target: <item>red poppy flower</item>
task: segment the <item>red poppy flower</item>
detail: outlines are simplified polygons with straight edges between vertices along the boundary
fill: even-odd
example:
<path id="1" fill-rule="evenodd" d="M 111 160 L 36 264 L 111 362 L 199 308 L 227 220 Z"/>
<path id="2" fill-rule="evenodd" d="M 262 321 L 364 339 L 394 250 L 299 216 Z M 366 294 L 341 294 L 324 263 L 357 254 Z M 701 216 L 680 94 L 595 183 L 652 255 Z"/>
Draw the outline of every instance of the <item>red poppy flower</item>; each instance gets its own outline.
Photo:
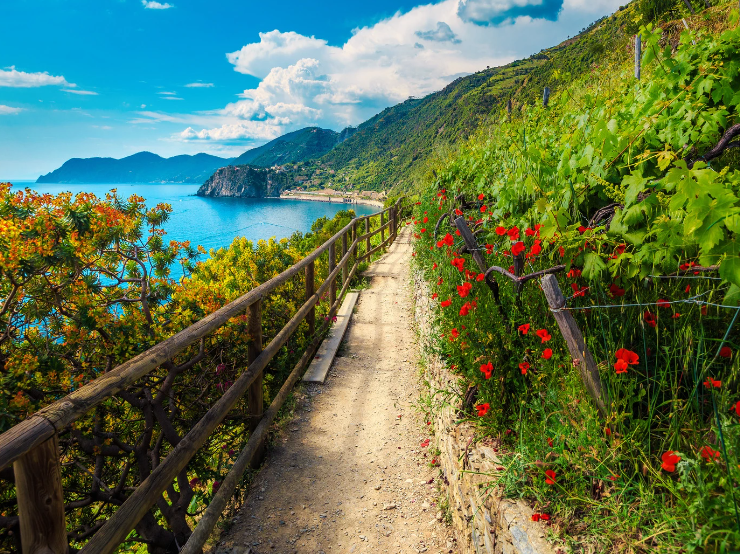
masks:
<path id="1" fill-rule="evenodd" d="M 676 468 L 676 464 L 681 460 L 681 457 L 674 452 L 669 450 L 664 453 L 661 458 L 662 460 L 662 469 L 668 472 L 674 472 Z"/>
<path id="2" fill-rule="evenodd" d="M 704 459 L 705 461 L 710 462 L 720 457 L 720 452 L 713 449 L 709 446 L 703 446 L 700 450 L 700 454 Z"/>
<path id="3" fill-rule="evenodd" d="M 567 273 L 567 277 L 570 278 L 576 278 L 581 276 L 582 275 L 582 271 L 581 270 L 577 268 L 573 268 Z"/>
<path id="4" fill-rule="evenodd" d="M 536 335 L 540 338 L 541 338 L 541 342 L 544 343 L 548 341 L 552 338 L 551 336 L 546 329 L 541 329 L 536 331 Z"/>
<path id="5" fill-rule="evenodd" d="M 615 353 L 616 358 L 624 360 L 627 364 L 631 365 L 635 365 L 639 363 L 639 357 L 636 353 L 624 348 L 619 348 Z"/>
<path id="6" fill-rule="evenodd" d="M 440 277 L 438 280 L 437 284 L 438 286 L 443 284 L 443 277 Z"/>
<path id="7" fill-rule="evenodd" d="M 609 427 L 605 427 L 605 432 L 606 436 L 611 436 L 612 434 L 611 429 Z"/>
<path id="8" fill-rule="evenodd" d="M 687 285 L 685 289 L 685 293 L 689 293 L 691 288 L 690 285 Z"/>
<path id="9" fill-rule="evenodd" d="M 561 245 L 558 250 L 561 258 L 564 257 L 565 253 L 565 251 L 563 247 Z"/>
<path id="10" fill-rule="evenodd" d="M 533 229 L 527 228 L 525 231 L 525 235 L 529 237 L 533 236 L 535 235 L 535 231 Z"/>
<path id="11" fill-rule="evenodd" d="M 439 298 L 438 297 L 438 293 L 433 293 L 432 298 L 433 299 Z"/>
<path id="12" fill-rule="evenodd" d="M 585 296 L 589 289 L 589 287 L 582 287 L 584 288 L 579 287 L 578 283 L 571 283 L 571 287 L 574 293 L 573 296 L 574 298 L 578 297 L 582 297 Z"/>
<path id="13" fill-rule="evenodd" d="M 487 210 L 487 206 L 484 205 L 480 207 L 480 211 L 481 213 L 485 213 Z"/>
<path id="14" fill-rule="evenodd" d="M 548 437 L 547 439 L 548 445 L 552 448 L 554 446 L 553 441 L 552 439 Z"/>
<path id="15" fill-rule="evenodd" d="M 592 229 L 589 227 L 579 226 L 578 230 L 581 235 L 586 231 Z"/>
<path id="16" fill-rule="evenodd" d="M 483 193 L 480 193 L 478 196 L 478 200 L 482 201 L 485 197 Z"/>
<path id="17" fill-rule="evenodd" d="M 451 303 L 451 299 L 448 299 L 441 302 L 441 306 L 444 307 L 442 308 L 450 306 L 452 302 Z"/>
<path id="18" fill-rule="evenodd" d="M 521 333 L 526 335 L 528 332 L 531 326 L 530 324 L 523 324 L 519 326 L 518 329 Z"/>
<path id="19" fill-rule="evenodd" d="M 500 236 L 501 236 L 505 235 L 507 231 L 505 227 L 501 226 L 497 226 L 495 229 L 496 234 Z"/>
<path id="20" fill-rule="evenodd" d="M 422 221 L 423 223 L 427 223 L 428 222 L 428 218 L 429 217 L 425 216 Z"/>
<path id="21" fill-rule="evenodd" d="M 480 371 L 483 372 L 486 380 L 490 379 L 493 371 L 494 369 L 492 362 L 488 362 L 487 364 L 482 364 L 480 367 Z"/>
<path id="22" fill-rule="evenodd" d="M 681 314 L 677 312 L 672 315 L 672 319 L 677 319 L 681 317 Z"/>
<path id="23" fill-rule="evenodd" d="M 625 295 L 625 289 L 619 287 L 617 284 L 613 283 L 609 288 L 610 294 L 614 297 L 621 297 Z"/>
<path id="24" fill-rule="evenodd" d="M 455 213 L 458 217 L 459 216 L 463 215 L 463 212 L 458 208 L 455 209 Z"/>
<path id="25" fill-rule="evenodd" d="M 512 241 L 516 241 L 519 240 L 520 232 L 519 234 L 519 230 L 517 227 L 513 227 L 507 231 L 507 233 L 509 237 Z"/>
<path id="26" fill-rule="evenodd" d="M 460 317 L 461 316 L 466 316 L 472 308 L 472 306 L 470 302 L 466 302 L 461 308 L 459 312 Z"/>
<path id="27" fill-rule="evenodd" d="M 454 237 L 449 233 L 447 233 L 443 239 L 443 243 L 448 246 L 453 246 L 454 242 Z"/>
<path id="28" fill-rule="evenodd" d="M 525 249 L 525 246 L 523 242 L 519 241 L 514 244 L 511 249 L 513 255 L 516 256 L 520 255 Z"/>
<path id="29" fill-rule="evenodd" d="M 486 244 L 485 246 L 487 254 L 492 254 L 494 246 L 495 245 L 490 244 Z"/>
<path id="30" fill-rule="evenodd" d="M 422 228 L 420 231 L 421 233 L 425 233 L 426 232 L 426 228 Z"/>
<path id="31" fill-rule="evenodd" d="M 485 279 L 485 274 L 483 273 L 479 273 L 476 277 L 476 281 L 484 281 Z"/>
<path id="32" fill-rule="evenodd" d="M 708 389 L 717 388 L 721 388 L 721 381 L 716 380 L 712 379 L 714 378 L 708 377 L 706 381 L 702 384 Z"/>
<path id="33" fill-rule="evenodd" d="M 468 282 L 466 282 L 462 284 L 464 285 L 459 285 L 456 287 L 458 292 L 459 296 L 463 298 L 467 296 L 470 292 L 472 288 L 472 284 Z"/>
<path id="34" fill-rule="evenodd" d="M 512 264 L 508 269 L 509 273 L 513 273 L 515 272 L 515 268 Z"/>
<path id="35" fill-rule="evenodd" d="M 486 415 L 490 409 L 490 404 L 488 403 L 484 403 L 476 406 L 476 408 L 478 411 L 478 416 L 481 417 Z"/>
<path id="36" fill-rule="evenodd" d="M 547 470 L 545 471 L 546 477 L 546 481 L 545 479 L 546 484 L 551 485 L 555 484 L 556 482 L 556 475 L 555 471 L 551 470 Z"/>
<path id="37" fill-rule="evenodd" d="M 657 304 L 658 307 L 661 308 L 668 308 L 670 307 L 670 303 L 668 300 L 664 299 L 658 299 Z"/>
<path id="38" fill-rule="evenodd" d="M 615 481 L 620 477 L 617 475 L 612 475 L 608 477 L 610 480 Z"/>
<path id="39" fill-rule="evenodd" d="M 727 346 L 723 346 L 719 351 L 719 356 L 725 358 L 731 358 L 732 354 L 732 352 L 731 348 Z"/>
<path id="40" fill-rule="evenodd" d="M 532 521 L 537 522 L 540 520 L 540 514 L 536 513 L 533 513 L 531 517 Z"/>
<path id="41" fill-rule="evenodd" d="M 434 261 L 432 268 L 434 271 L 438 266 L 439 265 L 435 262 Z"/>
<path id="42" fill-rule="evenodd" d="M 452 265 L 458 269 L 458 271 L 462 272 L 464 271 L 464 267 L 465 259 L 463 258 L 453 258 L 452 262 L 451 260 L 451 265 Z"/>
<path id="43" fill-rule="evenodd" d="M 423 448 L 428 447 L 430 443 L 430 439 L 426 438 L 428 439 L 426 439 L 420 443 L 420 446 Z"/>
<path id="44" fill-rule="evenodd" d="M 538 241 L 537 239 L 531 248 L 529 253 L 527 254 L 530 256 L 535 256 L 541 253 L 542 249 L 539 239 Z"/>
<path id="45" fill-rule="evenodd" d="M 450 333 L 451 337 L 452 338 L 449 340 L 453 340 L 459 337 L 460 335 L 459 331 L 455 328 L 453 328 Z"/>
<path id="46" fill-rule="evenodd" d="M 739 401 L 735 404 L 734 408 L 736 412 L 737 415 L 740 416 L 740 401 Z"/>
<path id="47" fill-rule="evenodd" d="M 620 255 L 624 253 L 626 248 L 626 244 L 619 244 L 615 249 L 613 255 L 609 258 L 612 259 L 617 259 Z"/>
<path id="48" fill-rule="evenodd" d="M 616 359 L 618 360 L 614 363 L 614 367 L 615 369 L 617 374 L 622 374 L 627 372 L 628 364 L 625 360 L 621 359 Z"/>
<path id="49" fill-rule="evenodd" d="M 524 361 L 519 364 L 519 367 L 523 376 L 527 374 L 527 370 L 530 368 L 530 364 L 528 362 Z"/>
<path id="50" fill-rule="evenodd" d="M 708 315 L 707 314 L 708 310 L 707 306 L 702 306 L 700 311 L 702 316 Z"/>
<path id="51" fill-rule="evenodd" d="M 657 320 L 656 315 L 648 311 L 644 311 L 644 321 L 649 325 L 654 328 L 655 328 L 657 324 Z"/>
<path id="52" fill-rule="evenodd" d="M 541 356 L 544 359 L 549 360 L 552 356 L 552 351 L 550 348 L 546 348 L 543 352 Z"/>
<path id="53" fill-rule="evenodd" d="M 538 514 L 540 515 L 540 519 L 545 521 L 549 521 L 551 516 L 549 514 L 543 513 L 542 514 Z"/>

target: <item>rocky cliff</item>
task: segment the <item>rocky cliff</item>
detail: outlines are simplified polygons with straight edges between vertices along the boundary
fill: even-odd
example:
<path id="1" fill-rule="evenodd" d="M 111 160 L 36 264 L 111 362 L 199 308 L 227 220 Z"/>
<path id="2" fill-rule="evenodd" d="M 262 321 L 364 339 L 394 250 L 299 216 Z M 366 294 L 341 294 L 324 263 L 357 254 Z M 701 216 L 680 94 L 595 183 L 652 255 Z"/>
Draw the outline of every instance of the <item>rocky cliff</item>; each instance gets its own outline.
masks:
<path id="1" fill-rule="evenodd" d="M 197 196 L 257 198 L 279 196 L 280 192 L 291 180 L 290 174 L 282 171 L 245 165 L 223 167 L 217 170 L 200 188 L 197 192 Z"/>

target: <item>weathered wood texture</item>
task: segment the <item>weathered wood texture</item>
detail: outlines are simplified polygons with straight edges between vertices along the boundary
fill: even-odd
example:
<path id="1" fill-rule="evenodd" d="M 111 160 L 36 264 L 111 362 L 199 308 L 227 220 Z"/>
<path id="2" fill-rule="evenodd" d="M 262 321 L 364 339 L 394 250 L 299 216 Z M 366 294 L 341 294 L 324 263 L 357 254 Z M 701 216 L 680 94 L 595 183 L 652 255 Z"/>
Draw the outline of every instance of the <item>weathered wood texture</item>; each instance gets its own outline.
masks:
<path id="1" fill-rule="evenodd" d="M 602 416 L 606 417 L 608 412 L 609 400 L 607 393 L 603 389 L 597 366 L 592 354 L 586 345 L 583 335 L 571 314 L 566 309 L 566 301 L 559 287 L 556 277 L 550 274 L 544 276 L 541 280 L 541 286 L 551 310 L 558 324 L 561 333 L 566 342 L 569 351 L 577 366 L 584 384 Z"/>
<path id="2" fill-rule="evenodd" d="M 13 466 L 16 486 L 22 548 L 23 554 L 67 554 L 68 547 L 60 466 L 58 440 L 55 435 L 15 461 Z"/>
<path id="3" fill-rule="evenodd" d="M 365 219 L 365 232 L 364 236 L 366 237 L 366 245 L 365 256 L 368 256 L 371 249 L 370 230 L 370 218 L 366 218 L 368 219 Z"/>
<path id="4" fill-rule="evenodd" d="M 248 347 L 248 365 L 252 364 L 262 352 L 262 317 L 261 300 L 249 307 L 248 326 L 248 331 L 250 339 Z M 249 389 L 248 396 L 248 410 L 251 417 L 250 424 L 250 431 L 256 427 L 263 412 L 263 374 L 261 371 L 255 379 Z"/>
<path id="5" fill-rule="evenodd" d="M 639 80 L 641 79 L 641 38 L 639 34 L 636 34 L 634 42 L 634 74 L 636 79 Z"/>
<path id="6" fill-rule="evenodd" d="M 315 273 L 314 262 L 306 266 L 305 275 L 305 301 L 307 301 L 314 295 L 315 287 Z M 312 308 L 307 315 L 306 319 L 308 326 L 309 336 L 313 336 L 315 332 L 315 308 Z"/>
<path id="7" fill-rule="evenodd" d="M 381 211 L 380 218 L 380 222 L 381 238 L 381 242 L 385 242 L 385 213 Z"/>
<path id="8" fill-rule="evenodd" d="M 342 236 L 342 254 L 343 258 L 347 253 L 348 249 L 348 232 L 345 232 Z M 348 263 L 346 262 L 342 264 L 342 284 L 346 283 L 348 276 Z"/>
<path id="9" fill-rule="evenodd" d="M 332 272 L 336 266 L 335 244 L 333 242 L 329 248 L 329 254 L 328 252 L 329 260 L 328 267 L 330 272 Z M 330 285 L 330 303 L 333 304 L 336 300 L 336 279 L 332 279 Z"/>
<path id="10" fill-rule="evenodd" d="M 544 87 L 543 93 L 543 97 L 542 104 L 543 102 L 543 107 L 547 107 L 549 103 L 550 95 L 550 91 L 549 87 Z"/>

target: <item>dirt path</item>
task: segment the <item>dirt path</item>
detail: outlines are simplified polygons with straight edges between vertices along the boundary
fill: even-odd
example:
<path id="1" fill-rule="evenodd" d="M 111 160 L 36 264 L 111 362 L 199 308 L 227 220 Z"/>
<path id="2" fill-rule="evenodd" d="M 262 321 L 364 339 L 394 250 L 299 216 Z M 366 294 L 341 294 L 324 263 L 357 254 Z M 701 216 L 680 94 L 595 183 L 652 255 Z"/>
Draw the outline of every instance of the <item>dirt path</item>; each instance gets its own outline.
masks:
<path id="1" fill-rule="evenodd" d="M 217 548 L 218 553 L 249 554 L 286 553 L 456 553 L 452 532 L 443 523 L 437 500 L 437 469 L 430 467 L 433 454 L 420 445 L 431 433 L 414 406 L 420 395 L 418 355 L 413 328 L 409 286 L 409 266 L 411 251 L 408 231 L 402 233 L 384 257 L 372 265 L 366 274 L 372 279 L 370 288 L 362 292 L 343 345 L 325 384 L 306 387 L 306 401 L 302 402 L 286 434 L 271 451 L 230 531 Z"/>

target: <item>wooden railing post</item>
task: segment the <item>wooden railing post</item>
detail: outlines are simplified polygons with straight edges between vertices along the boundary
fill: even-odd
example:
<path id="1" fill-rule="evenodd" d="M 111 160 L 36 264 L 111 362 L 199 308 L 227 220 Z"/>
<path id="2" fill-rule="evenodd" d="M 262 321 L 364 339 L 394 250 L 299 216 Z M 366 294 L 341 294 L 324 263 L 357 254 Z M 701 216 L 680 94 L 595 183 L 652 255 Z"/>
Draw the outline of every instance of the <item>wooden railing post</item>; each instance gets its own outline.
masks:
<path id="1" fill-rule="evenodd" d="M 357 258 L 358 246 L 355 242 L 357 238 L 357 221 L 356 218 L 353 222 L 353 225 L 351 229 L 351 241 L 354 245 L 352 257 L 352 263 L 353 267 L 356 262 L 357 262 Z"/>
<path id="2" fill-rule="evenodd" d="M 394 242 L 397 236 L 397 205 L 393 205 L 391 212 L 392 222 L 392 239 Z"/>
<path id="3" fill-rule="evenodd" d="M 523 274 L 524 264 L 525 264 L 524 253 L 519 254 L 514 256 L 513 257 L 514 274 L 519 277 Z M 514 282 L 514 290 L 518 301 L 520 298 L 521 293 L 524 283 Z"/>
<path id="4" fill-rule="evenodd" d="M 22 548 L 23 554 L 67 554 L 68 547 L 59 455 L 58 439 L 56 434 L 16 460 L 13 465 L 15 479 Z"/>
<path id="5" fill-rule="evenodd" d="M 257 301 L 248 308 L 248 331 L 250 338 L 250 342 L 248 346 L 248 365 L 251 365 L 254 361 L 262 352 L 262 317 L 261 300 Z M 263 413 L 263 372 L 261 372 L 250 386 L 248 393 L 248 407 L 250 418 L 250 431 L 255 429 Z"/>
<path id="6" fill-rule="evenodd" d="M 330 274 L 335 268 L 336 266 L 335 242 L 332 242 L 329 247 L 328 251 L 329 261 L 329 265 L 328 270 Z M 336 300 L 336 278 L 331 280 L 330 289 L 330 306 L 333 306 Z"/>
<path id="7" fill-rule="evenodd" d="M 551 310 L 555 318 L 573 360 L 577 365 L 583 382 L 602 416 L 606 419 L 609 400 L 607 393 L 603 390 L 597 366 L 592 354 L 586 345 L 584 338 L 571 313 L 565 309 L 566 301 L 554 275 L 550 274 L 544 276 L 541 280 L 541 286 Z"/>
<path id="8" fill-rule="evenodd" d="M 308 301 L 315 293 L 315 277 L 314 262 L 310 262 L 305 269 L 305 301 Z M 312 307 L 306 318 L 306 321 L 308 325 L 308 333 L 309 337 L 313 337 L 315 330 L 315 307 Z"/>
<path id="9" fill-rule="evenodd" d="M 348 232 L 345 232 L 342 236 L 342 259 L 347 254 L 348 246 Z M 342 285 L 346 284 L 348 277 L 348 265 L 346 261 L 342 265 Z"/>
<path id="10" fill-rule="evenodd" d="M 380 216 L 380 220 L 381 232 L 380 230 L 381 238 L 381 243 L 382 245 L 385 241 L 385 231 L 383 228 L 385 217 L 385 212 L 381 212 Z"/>
<path id="11" fill-rule="evenodd" d="M 365 254 L 368 258 L 368 264 L 370 260 L 369 256 L 369 253 L 371 249 L 371 238 L 368 236 L 366 239 L 366 252 Z M 368 216 L 365 220 L 365 234 L 368 234 L 370 231 L 370 217 Z"/>

